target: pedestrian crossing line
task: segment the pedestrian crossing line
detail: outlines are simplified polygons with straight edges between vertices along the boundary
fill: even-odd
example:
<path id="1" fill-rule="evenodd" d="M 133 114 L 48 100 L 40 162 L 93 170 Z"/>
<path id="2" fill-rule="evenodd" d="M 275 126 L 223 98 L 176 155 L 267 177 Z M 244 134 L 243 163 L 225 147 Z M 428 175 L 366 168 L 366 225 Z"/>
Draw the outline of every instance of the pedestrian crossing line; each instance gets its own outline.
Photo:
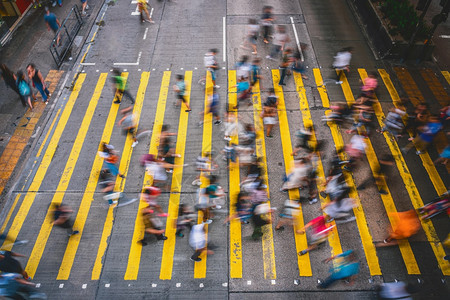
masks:
<path id="1" fill-rule="evenodd" d="M 253 99 L 254 107 L 253 111 L 254 117 L 254 124 L 256 136 L 256 153 L 258 158 L 260 159 L 263 166 L 263 178 L 267 187 L 266 190 L 268 199 L 270 199 L 270 195 L 268 177 L 266 156 L 265 139 L 263 122 L 260 113 L 262 110 L 259 80 L 253 87 Z M 276 279 L 276 267 L 273 238 L 273 229 L 271 223 L 263 226 L 262 229 L 263 234 L 262 239 L 263 258 L 264 270 L 264 279 Z M 270 201 L 268 201 L 269 207 L 270 205 Z"/>
<path id="2" fill-rule="evenodd" d="M 170 280 L 172 275 L 173 265 L 173 259 L 176 242 L 176 225 L 178 214 L 180 199 L 180 194 L 182 186 L 183 167 L 176 167 L 173 171 L 171 190 L 171 195 L 170 195 L 168 211 L 169 216 L 166 225 L 165 235 L 169 238 L 164 242 L 160 273 L 160 280 Z M 175 159 L 175 164 L 179 166 L 184 164 L 185 151 L 187 132 L 189 112 L 185 112 L 185 110 L 181 105 L 180 110 L 179 126 L 177 136 L 176 153 L 181 155 L 181 157 Z M 186 71 L 184 77 L 186 84 L 186 91 L 185 98 L 188 104 L 190 104 L 190 99 L 192 80 L 192 71 Z"/>
<path id="3" fill-rule="evenodd" d="M 288 174 L 293 164 L 291 137 L 289 128 L 289 124 L 286 112 L 286 108 L 284 98 L 282 87 L 279 86 L 280 74 L 278 69 L 272 69 L 272 76 L 275 93 L 279 101 L 277 112 L 278 110 L 278 115 L 283 154 L 286 174 Z M 303 213 L 300 205 L 300 207 L 296 222 L 294 222 L 294 233 L 296 249 L 297 253 L 307 248 L 308 246 L 307 239 L 305 234 L 298 234 L 297 231 L 304 227 L 304 222 Z M 299 276 L 312 276 L 312 272 L 309 252 L 304 255 L 297 255 L 297 259 L 299 270 Z M 290 200 L 300 200 L 300 195 L 298 189 L 288 190 Z"/>
<path id="4" fill-rule="evenodd" d="M 142 252 L 142 244 L 138 242 L 144 238 L 145 228 L 142 216 L 142 211 L 147 205 L 140 195 L 140 200 L 135 221 L 135 223 L 128 259 L 127 268 L 124 277 L 125 280 L 137 280 Z M 150 146 L 148 153 L 157 156 L 160 142 L 160 136 L 165 114 L 171 73 L 170 71 L 164 71 L 157 105 L 156 112 L 153 124 Z M 149 185 L 150 182 L 154 182 L 152 176 L 146 172 L 143 181 L 143 186 Z M 171 213 L 168 217 L 172 218 Z M 169 223 L 169 218 L 166 222 Z"/>
<path id="5" fill-rule="evenodd" d="M 314 145 L 317 141 L 313 126 L 311 115 L 304 85 L 301 75 L 297 72 L 293 72 L 296 88 L 299 98 L 299 104 L 302 114 L 302 120 L 304 128 L 310 127 L 312 130 L 311 140 Z M 315 153 L 317 156 L 317 164 L 316 169 L 317 175 L 316 184 L 318 192 L 318 196 L 316 197 L 320 197 L 321 207 L 323 207 L 330 202 L 329 196 L 324 198 L 319 193 L 325 190 L 325 177 L 324 170 L 322 162 L 319 151 Z M 331 234 L 327 237 L 331 248 L 331 257 L 342 253 L 342 248 L 338 232 L 335 221 L 330 222 L 334 227 Z"/>
<path id="6" fill-rule="evenodd" d="M 5 229 L 5 228 L 9 222 L 10 219 L 12 214 L 13 213 L 20 198 L 22 194 L 20 193 L 18 193 L 15 198 L 13 203 L 8 213 L 2 226 L 0 230 L 0 234 L 3 234 Z"/>
<path id="7" fill-rule="evenodd" d="M 424 204 L 417 188 L 414 182 L 408 167 L 402 155 L 397 143 L 390 138 L 386 133 L 384 133 L 385 139 L 394 158 L 398 169 L 409 195 L 413 206 L 416 210 L 424 205 Z M 450 275 L 450 266 L 449 262 L 443 259 L 445 252 L 433 226 L 432 222 L 429 220 L 420 220 L 423 229 L 431 246 L 440 267 L 444 275 Z M 384 118 L 384 115 L 378 102 L 374 107 L 380 126 L 383 126 L 382 118 Z M 382 74 L 383 80 L 390 80 L 389 77 L 385 77 L 386 73 Z M 365 72 L 360 73 L 361 77 L 367 75 Z M 394 103 L 398 103 L 396 99 L 393 98 Z M 388 89 L 390 93 L 392 91 Z"/>
<path id="8" fill-rule="evenodd" d="M 61 203 L 64 197 L 72 176 L 76 164 L 83 145 L 92 119 L 96 108 L 104 85 L 106 80 L 107 73 L 102 73 L 99 78 L 92 97 L 84 116 L 65 166 L 63 173 L 61 175 L 60 180 L 52 199 L 50 207 L 48 210 L 29 258 L 25 269 L 29 276 L 33 279 L 37 269 L 53 226 L 53 206 Z"/>
<path id="9" fill-rule="evenodd" d="M 208 112 L 208 106 L 210 97 L 212 97 L 214 90 L 212 80 L 211 73 L 207 71 L 206 78 L 204 107 L 203 126 L 202 149 L 202 157 L 206 157 L 206 153 L 210 154 L 211 150 L 212 136 L 212 113 Z M 201 255 L 200 254 L 201 261 L 194 263 L 194 278 L 206 278 L 206 273 L 207 251 L 203 251 Z M 201 184 L 201 188 L 206 188 L 209 184 L 209 178 L 203 171 L 200 176 Z M 201 224 L 203 220 L 203 215 L 199 210 L 198 217 L 198 224 Z M 204 225 L 206 238 L 208 237 L 208 225 L 206 224 Z"/>
<path id="10" fill-rule="evenodd" d="M 442 74 L 446 80 L 449 85 L 450 85 L 450 72 L 446 71 L 441 71 Z"/>
<path id="11" fill-rule="evenodd" d="M 108 239 L 111 234 L 114 221 L 114 211 L 115 205 L 111 205 L 108 210 L 104 225 L 100 242 L 97 254 L 93 268 L 91 278 L 93 280 L 99 280 L 103 266 L 103 260 L 108 244 Z M 137 130 L 142 109 L 145 93 L 149 80 L 150 72 L 142 72 L 141 79 L 135 103 L 133 107 L 133 114 L 135 115 L 136 129 Z M 123 174 L 127 175 L 128 168 L 133 150 L 131 146 L 133 142 L 133 137 L 129 134 L 127 134 L 125 143 L 119 167 Z M 113 190 L 122 192 L 127 178 L 122 178 L 118 176 Z"/>
<path id="12" fill-rule="evenodd" d="M 381 271 L 378 258 L 371 234 L 368 227 L 363 208 L 358 194 L 356 190 L 355 182 L 352 174 L 344 171 L 343 173 L 347 184 L 350 188 L 349 197 L 355 199 L 358 206 L 353 209 L 354 214 L 356 218 L 357 227 L 360 234 L 362 244 L 371 276 L 381 275 Z M 330 129 L 336 149 L 344 149 L 344 144 L 340 130 L 336 124 L 332 122 L 327 122 Z M 351 91 L 346 77 L 341 75 L 343 79 L 343 84 L 341 84 L 345 95 L 351 95 Z M 338 153 L 341 160 L 347 160 L 346 154 L 343 152 Z M 322 78 L 316 78 L 315 79 L 318 86 L 323 84 Z M 322 99 L 323 106 L 329 105 L 329 101 L 328 97 L 326 99 Z"/>
<path id="13" fill-rule="evenodd" d="M 2 249 L 11 251 L 14 242 L 21 229 L 31 207 L 35 199 L 36 195 L 34 191 L 38 191 L 40 187 L 52 160 L 62 134 L 73 109 L 75 103 L 78 98 L 79 93 L 86 76 L 86 74 L 81 74 L 76 82 L 73 90 L 70 95 L 63 112 L 57 125 L 37 171 L 29 188 L 32 192 L 26 194 L 18 211 L 15 216 L 10 228 L 9 227 L 8 235 L 10 239 L 9 245 L 3 244 Z"/>
<path id="14" fill-rule="evenodd" d="M 57 276 L 57 280 L 68 280 L 73 266 L 78 247 L 84 231 L 84 227 L 94 198 L 93 197 L 98 184 L 99 174 L 103 165 L 103 158 L 96 154 L 91 169 L 90 175 L 80 203 L 73 227 L 80 232 L 79 234 L 70 236 Z M 109 143 L 113 130 L 119 107 L 119 105 L 112 104 L 110 108 L 109 112 L 98 148 L 98 152 L 102 150 L 102 142 Z M 122 73 L 122 76 L 127 79 L 129 73 Z"/>
<path id="15" fill-rule="evenodd" d="M 419 155 L 422 161 L 424 167 L 427 172 L 428 176 L 432 183 L 438 195 L 444 194 L 447 190 L 432 160 L 427 151 L 426 153 Z M 393 85 L 389 75 L 384 69 L 378 69 L 379 73 L 387 89 L 396 108 L 405 109 L 401 103 L 400 98 L 396 90 Z M 378 117 L 381 126 L 384 116 L 380 107 L 379 111 L 382 113 L 379 116 L 377 113 L 377 119 Z M 361 76 L 367 76 L 367 74 L 363 72 Z M 410 137 L 413 137 L 413 134 L 409 133 Z"/>
<path id="16" fill-rule="evenodd" d="M 445 107 L 449 105 L 450 103 L 450 98 L 449 96 L 438 79 L 435 74 L 432 70 L 427 68 L 428 69 L 424 69 L 420 70 L 422 77 L 437 100 L 440 103 L 441 107 Z"/>
<path id="17" fill-rule="evenodd" d="M 234 218 L 229 220 L 229 226 L 230 238 L 229 242 L 230 248 L 229 252 L 230 254 L 230 278 L 242 278 L 242 250 L 241 227 L 241 223 L 240 219 Z M 229 191 L 228 195 L 229 199 L 229 216 L 231 217 L 237 214 L 236 209 L 237 197 L 240 190 L 240 175 L 239 160 L 237 156 L 235 162 L 229 161 Z M 235 87 L 236 83 L 236 70 L 228 70 L 228 85 L 230 89 L 228 93 L 228 109 L 230 117 L 234 118 L 234 121 L 237 126 L 238 123 L 238 112 L 233 110 L 233 107 L 237 105 L 237 88 Z M 230 143 L 238 145 L 239 142 L 237 133 L 231 137 Z"/>
<path id="18" fill-rule="evenodd" d="M 400 240 L 399 243 L 399 248 L 408 273 L 408 274 L 412 274 L 419 275 L 420 271 L 416 261 L 415 257 L 408 240 Z M 394 229 L 397 221 L 395 217 L 397 210 L 393 199 L 388 186 L 384 178 L 380 181 L 382 182 L 382 186 L 377 188 L 382 188 L 389 193 L 386 195 L 380 194 L 383 203 L 389 220 L 392 227 Z M 374 149 L 370 140 L 371 139 L 366 139 L 366 146 L 365 153 L 370 167 L 374 177 L 376 170 L 379 170 L 380 166 Z M 348 104 L 352 104 L 356 101 L 350 91 L 349 98 L 346 98 Z M 376 106 L 375 110 L 377 113 L 377 119 L 379 116 L 379 111 L 381 111 L 381 107 L 378 101 L 372 106 Z M 348 85 L 348 81 L 343 81 L 347 83 L 343 88 L 350 89 Z M 365 77 L 361 76 L 361 79 L 364 80 L 367 76 L 367 72 Z M 362 71 L 362 69 L 357 70 L 361 73 L 366 71 Z"/>
<path id="19" fill-rule="evenodd" d="M 61 111 L 61 107 L 60 109 L 58 109 L 52 122 L 45 136 L 44 140 L 43 140 L 41 145 L 36 155 L 36 157 L 39 157 L 44 147 L 45 146 L 49 136 L 52 131 L 52 130 Z"/>
<path id="20" fill-rule="evenodd" d="M 409 72 L 404 68 L 398 67 L 394 67 L 394 71 L 396 72 L 397 77 L 414 106 L 418 105 L 420 103 L 426 102 L 422 94 L 413 79 Z"/>

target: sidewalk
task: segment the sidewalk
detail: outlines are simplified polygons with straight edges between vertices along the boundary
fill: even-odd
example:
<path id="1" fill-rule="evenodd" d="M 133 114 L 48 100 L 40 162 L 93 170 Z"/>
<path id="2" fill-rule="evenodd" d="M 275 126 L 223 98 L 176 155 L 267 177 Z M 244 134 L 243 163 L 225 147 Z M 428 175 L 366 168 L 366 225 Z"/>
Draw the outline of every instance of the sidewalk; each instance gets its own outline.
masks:
<path id="1" fill-rule="evenodd" d="M 11 39 L 4 47 L 0 48 L 0 61 L 8 66 L 12 71 L 16 72 L 20 69 L 26 73 L 26 66 L 30 63 L 34 63 L 42 73 L 45 79 L 51 70 L 58 70 L 57 66 L 52 57 L 49 48 L 53 35 L 53 31 L 48 31 L 44 19 L 44 6 L 36 9 L 31 8 L 23 19 L 21 24 L 13 34 Z M 24 123 L 28 109 L 23 107 L 17 94 L 6 86 L 3 80 L 0 81 L 0 117 L 2 121 L 0 124 L 0 156 L 4 152 L 14 133 L 19 126 Z M 79 37 L 72 47 L 73 60 L 63 64 L 59 70 L 64 70 L 66 75 L 72 67 L 72 62 L 76 61 L 76 57 L 81 49 L 98 13 L 104 2 L 103 0 L 89 0 L 89 10 L 87 10 L 87 15 L 83 18 L 84 22 L 77 37 Z M 78 0 L 65 0 L 62 7 L 57 6 L 53 7 L 50 6 L 50 11 L 54 13 L 61 23 L 75 4 L 81 9 L 81 2 Z M 52 95 L 48 106 L 43 108 L 42 114 L 38 120 L 34 120 L 37 130 L 44 127 L 48 120 L 47 116 L 52 110 L 51 105 L 55 96 Z M 26 157 L 32 143 L 39 138 L 41 131 L 37 135 L 31 136 L 26 142 L 28 147 L 24 147 L 21 157 L 18 161 L 18 165 L 25 161 L 24 157 Z M 60 88 L 58 83 L 51 82 L 54 86 L 56 95 Z M 14 165 L 9 167 L 15 168 L 16 172 L 21 168 Z"/>

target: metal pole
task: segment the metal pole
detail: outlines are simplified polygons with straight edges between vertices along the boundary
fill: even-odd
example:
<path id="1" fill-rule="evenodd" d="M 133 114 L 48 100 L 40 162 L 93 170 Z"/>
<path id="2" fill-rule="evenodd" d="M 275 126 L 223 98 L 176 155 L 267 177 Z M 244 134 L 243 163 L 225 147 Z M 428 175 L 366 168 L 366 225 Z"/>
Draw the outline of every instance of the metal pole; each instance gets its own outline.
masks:
<path id="1" fill-rule="evenodd" d="M 420 16 L 418 22 L 417 22 L 415 30 L 410 39 L 408 45 L 407 49 L 406 49 L 402 58 L 402 62 L 406 60 L 410 53 L 415 41 L 416 36 L 420 28 L 427 11 L 430 5 L 432 0 L 428 0 L 421 15 Z"/>

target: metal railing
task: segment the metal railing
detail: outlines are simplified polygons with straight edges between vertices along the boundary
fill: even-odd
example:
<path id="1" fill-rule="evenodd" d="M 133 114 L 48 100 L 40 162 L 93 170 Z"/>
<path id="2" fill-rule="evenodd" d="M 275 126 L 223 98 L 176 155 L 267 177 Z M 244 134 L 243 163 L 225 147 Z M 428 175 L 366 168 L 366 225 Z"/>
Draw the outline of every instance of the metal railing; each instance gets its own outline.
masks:
<path id="1" fill-rule="evenodd" d="M 59 68 L 63 62 L 66 56 L 70 50 L 75 39 L 83 23 L 82 17 L 78 7 L 74 5 L 62 23 L 61 26 L 56 33 L 49 48 L 54 60 Z"/>

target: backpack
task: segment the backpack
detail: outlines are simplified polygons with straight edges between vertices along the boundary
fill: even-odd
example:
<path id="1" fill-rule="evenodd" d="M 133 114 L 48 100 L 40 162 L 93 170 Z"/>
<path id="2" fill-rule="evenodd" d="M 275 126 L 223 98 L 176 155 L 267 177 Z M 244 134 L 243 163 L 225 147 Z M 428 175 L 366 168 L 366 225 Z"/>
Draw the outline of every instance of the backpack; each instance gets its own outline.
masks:
<path id="1" fill-rule="evenodd" d="M 19 92 L 21 96 L 25 96 L 29 95 L 31 91 L 29 85 L 24 80 L 20 80 L 18 84 L 18 86 Z"/>

